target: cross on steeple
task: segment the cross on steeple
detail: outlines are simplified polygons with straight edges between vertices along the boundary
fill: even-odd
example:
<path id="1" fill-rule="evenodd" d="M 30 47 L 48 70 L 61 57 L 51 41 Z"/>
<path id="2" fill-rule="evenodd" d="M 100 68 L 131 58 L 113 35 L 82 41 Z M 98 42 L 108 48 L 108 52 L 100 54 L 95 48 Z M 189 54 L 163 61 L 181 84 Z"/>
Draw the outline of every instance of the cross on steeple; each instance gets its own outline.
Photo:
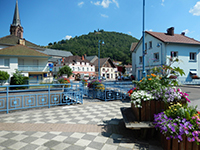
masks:
<path id="1" fill-rule="evenodd" d="M 19 13 L 18 4 L 18 0 L 16 0 L 16 4 L 14 14 L 13 21 L 10 27 L 10 34 L 13 35 L 14 35 L 22 39 L 23 37 L 23 27 L 21 25 Z"/>

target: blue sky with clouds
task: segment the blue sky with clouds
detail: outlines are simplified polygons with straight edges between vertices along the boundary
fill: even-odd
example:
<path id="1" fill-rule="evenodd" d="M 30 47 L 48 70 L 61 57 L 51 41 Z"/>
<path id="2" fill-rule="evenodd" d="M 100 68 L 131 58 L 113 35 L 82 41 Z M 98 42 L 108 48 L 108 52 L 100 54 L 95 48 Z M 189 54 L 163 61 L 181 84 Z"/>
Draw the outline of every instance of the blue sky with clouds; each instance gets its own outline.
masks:
<path id="1" fill-rule="evenodd" d="M 51 42 L 59 41 L 63 39 L 68 39 L 72 37 L 79 36 L 83 34 L 87 34 L 95 30 L 102 29 L 105 31 L 113 31 L 128 34 L 140 39 L 142 35 L 143 0 L 18 0 L 21 23 L 24 29 L 24 38 L 36 44 L 44 46 Z M 196 0 L 146 0 L 145 11 L 145 31 L 166 32 L 166 29 L 170 27 L 175 27 L 175 33 L 179 34 L 184 31 L 187 33 L 185 35 L 200 41 L 200 1 Z M 9 35 L 10 24 L 12 23 L 16 0 L 0 0 L 0 38 Z"/>

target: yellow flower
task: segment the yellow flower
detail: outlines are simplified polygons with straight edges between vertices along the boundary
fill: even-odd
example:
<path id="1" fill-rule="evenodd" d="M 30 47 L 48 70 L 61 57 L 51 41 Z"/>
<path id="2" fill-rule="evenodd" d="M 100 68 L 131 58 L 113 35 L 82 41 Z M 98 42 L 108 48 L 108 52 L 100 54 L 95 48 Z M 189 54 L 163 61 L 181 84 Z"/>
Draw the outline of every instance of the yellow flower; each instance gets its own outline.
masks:
<path id="1" fill-rule="evenodd" d="M 142 82 L 142 80 L 138 81 L 141 82 Z"/>
<path id="2" fill-rule="evenodd" d="M 156 75 L 155 74 L 151 74 L 152 77 L 156 77 Z"/>
<path id="3" fill-rule="evenodd" d="M 152 78 L 148 78 L 148 80 L 152 80 Z"/>

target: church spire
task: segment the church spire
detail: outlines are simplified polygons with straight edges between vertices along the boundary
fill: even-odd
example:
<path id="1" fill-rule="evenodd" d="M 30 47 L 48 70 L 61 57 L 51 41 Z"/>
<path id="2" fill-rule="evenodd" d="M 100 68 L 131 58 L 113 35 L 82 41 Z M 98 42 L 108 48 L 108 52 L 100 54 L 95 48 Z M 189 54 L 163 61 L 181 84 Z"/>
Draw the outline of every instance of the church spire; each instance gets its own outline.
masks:
<path id="1" fill-rule="evenodd" d="M 16 3 L 14 15 L 12 25 L 15 26 L 19 26 L 17 25 L 21 26 L 19 13 L 18 4 L 18 0 L 16 0 Z"/>
<path id="2" fill-rule="evenodd" d="M 14 14 L 13 21 L 10 27 L 10 34 L 13 35 L 14 35 L 22 39 L 23 37 L 23 27 L 21 26 L 19 14 L 18 4 L 18 0 L 16 0 L 16 4 Z"/>

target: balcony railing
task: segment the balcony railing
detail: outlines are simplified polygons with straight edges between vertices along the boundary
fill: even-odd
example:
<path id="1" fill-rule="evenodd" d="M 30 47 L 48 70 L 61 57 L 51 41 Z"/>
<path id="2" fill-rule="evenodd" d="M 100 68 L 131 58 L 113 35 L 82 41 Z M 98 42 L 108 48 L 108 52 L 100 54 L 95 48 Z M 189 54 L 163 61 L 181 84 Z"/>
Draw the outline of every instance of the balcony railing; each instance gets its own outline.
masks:
<path id="1" fill-rule="evenodd" d="M 30 65 L 18 65 L 18 70 L 21 71 L 37 72 L 48 72 L 49 71 L 49 67 L 48 66 L 44 66 Z"/>

